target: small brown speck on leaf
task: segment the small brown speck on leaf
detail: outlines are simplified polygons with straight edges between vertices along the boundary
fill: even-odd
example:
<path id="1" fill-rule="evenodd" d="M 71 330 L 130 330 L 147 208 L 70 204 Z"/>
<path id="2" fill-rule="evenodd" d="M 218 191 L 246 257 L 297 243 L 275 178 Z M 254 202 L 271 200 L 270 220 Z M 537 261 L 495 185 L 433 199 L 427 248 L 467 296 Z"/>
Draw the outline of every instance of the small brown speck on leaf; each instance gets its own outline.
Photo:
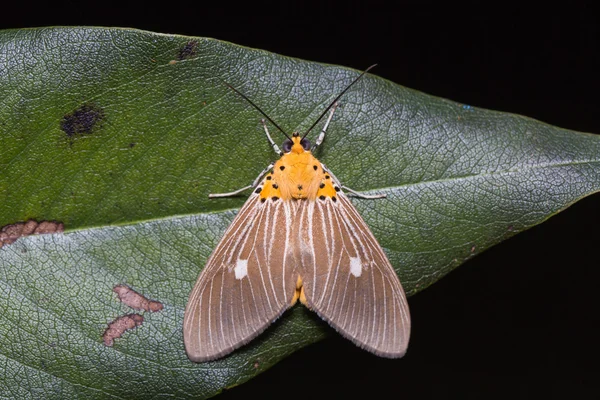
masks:
<path id="1" fill-rule="evenodd" d="M 144 319 L 142 315 L 133 313 L 121 316 L 109 323 L 107 328 L 102 336 L 105 346 L 112 346 L 114 342 L 114 339 L 119 338 L 128 330 L 130 330 L 139 326 L 143 323 Z"/>
<path id="2" fill-rule="evenodd" d="M 163 308 L 163 304 L 157 301 L 147 299 L 147 298 L 134 290 L 127 286 L 122 284 L 118 284 L 112 289 L 117 295 L 120 301 L 126 305 L 134 309 L 139 310 L 154 312 L 161 311 Z"/>
<path id="3" fill-rule="evenodd" d="M 60 233 L 64 231 L 64 223 L 53 221 L 43 221 L 39 223 L 34 220 L 29 220 L 25 222 L 19 222 L 12 224 L 6 225 L 0 228 L 0 247 L 14 243 L 18 238 L 35 234 L 41 234 Z"/>
<path id="4" fill-rule="evenodd" d="M 475 253 L 476 249 L 476 246 L 474 245 L 472 246 L 470 251 L 472 252 L 470 253 Z"/>

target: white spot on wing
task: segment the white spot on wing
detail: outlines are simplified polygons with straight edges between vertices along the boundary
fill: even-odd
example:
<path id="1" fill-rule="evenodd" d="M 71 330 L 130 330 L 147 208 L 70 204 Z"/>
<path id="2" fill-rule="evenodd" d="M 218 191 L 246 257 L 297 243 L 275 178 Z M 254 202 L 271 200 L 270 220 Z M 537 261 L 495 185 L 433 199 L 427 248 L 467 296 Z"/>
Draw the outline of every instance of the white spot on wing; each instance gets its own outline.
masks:
<path id="1" fill-rule="evenodd" d="M 246 276 L 247 276 L 247 270 L 248 260 L 246 260 L 238 259 L 236 265 L 234 269 L 236 279 L 240 280 Z"/>
<path id="2" fill-rule="evenodd" d="M 350 257 L 350 273 L 356 277 L 360 277 L 362 272 L 362 263 L 359 257 Z"/>

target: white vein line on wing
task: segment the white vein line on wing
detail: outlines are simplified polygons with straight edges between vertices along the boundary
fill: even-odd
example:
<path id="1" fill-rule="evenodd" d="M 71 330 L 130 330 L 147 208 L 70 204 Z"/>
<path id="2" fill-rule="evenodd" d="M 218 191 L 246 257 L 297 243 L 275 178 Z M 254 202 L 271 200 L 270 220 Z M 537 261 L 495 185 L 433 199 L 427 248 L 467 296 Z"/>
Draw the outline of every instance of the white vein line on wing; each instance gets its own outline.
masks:
<path id="1" fill-rule="evenodd" d="M 327 208 L 332 222 L 333 224 L 334 219 L 341 237 L 340 249 L 337 255 L 338 261 L 335 273 L 333 286 L 335 289 L 336 285 L 337 279 L 341 269 L 341 262 L 343 258 L 345 251 L 347 255 L 347 252 L 343 238 L 344 232 L 340 223 L 338 214 L 332 211 L 332 206 L 328 205 Z M 341 312 L 348 288 L 348 285 L 350 274 L 348 274 L 348 278 L 344 287 L 343 292 L 342 300 L 337 311 Z M 330 296 L 328 307 L 331 302 L 333 296 Z M 336 295 L 336 299 L 338 298 Z"/>
<path id="2" fill-rule="evenodd" d="M 309 239 L 309 249 L 312 254 L 313 279 L 312 292 L 313 292 L 311 298 L 315 300 L 315 293 L 316 287 L 315 283 L 317 282 L 317 276 L 316 255 L 314 249 L 313 226 L 313 220 L 315 205 L 315 201 L 308 202 L 308 231 L 307 235 Z"/>
<path id="3" fill-rule="evenodd" d="M 211 309 L 212 300 L 213 284 L 213 280 L 211 279 L 210 289 L 209 293 L 208 320 L 208 325 L 207 323 L 208 329 L 208 337 L 209 335 L 211 349 L 213 349 L 214 348 L 212 331 L 211 322 L 211 317 L 212 311 L 211 313 L 212 307 Z M 199 332 L 199 337 L 200 335 L 200 330 Z"/>
<path id="4" fill-rule="evenodd" d="M 260 275 L 262 284 L 263 285 L 264 293 L 265 296 L 269 305 L 270 311 L 270 315 L 272 315 L 274 310 L 273 306 L 271 303 L 271 301 L 263 273 L 262 268 L 261 269 L 259 265 L 257 269 Z M 263 217 L 266 213 L 263 211 L 267 208 L 266 207 L 262 209 L 261 208 L 260 218 L 259 216 L 261 223 Z"/>
<path id="5" fill-rule="evenodd" d="M 256 300 L 255 293 L 252 286 L 252 280 L 250 279 L 248 279 L 248 283 L 250 287 L 250 292 L 252 295 L 253 304 L 256 310 L 256 314 L 257 318 L 260 316 L 260 312 L 258 307 L 258 303 Z M 252 334 L 254 333 L 253 331 Z"/>
<path id="6" fill-rule="evenodd" d="M 291 225 L 292 224 L 291 217 L 291 212 L 289 204 L 286 201 L 283 205 L 283 209 L 285 218 L 285 241 L 284 250 L 282 258 L 282 277 L 283 297 L 281 298 L 287 299 L 286 292 L 286 284 L 287 280 L 286 275 L 286 266 L 288 259 L 289 249 L 290 245 Z"/>
<path id="7" fill-rule="evenodd" d="M 226 268 L 222 268 L 221 279 L 220 297 L 219 300 L 219 322 L 221 333 L 219 340 L 223 343 L 224 343 L 224 345 L 228 338 L 224 331 L 223 322 L 223 314 L 222 310 L 223 306 L 223 295 L 224 281 Z"/>
<path id="8" fill-rule="evenodd" d="M 265 224 L 265 232 L 267 228 L 272 226 L 272 233 L 275 228 L 277 223 L 277 217 L 279 216 L 280 206 L 282 203 L 282 201 L 278 201 L 275 205 L 275 210 L 271 213 L 267 215 L 267 221 Z M 267 270 L 270 284 L 273 296 L 274 302 L 279 306 L 277 300 L 277 296 L 273 279 L 270 262 L 267 258 L 265 261 L 265 265 L 268 266 Z M 270 249 L 274 244 L 275 236 L 276 235 L 272 234 Z"/>
<path id="9" fill-rule="evenodd" d="M 326 260 L 327 264 L 327 277 L 323 288 L 321 292 L 321 296 L 318 302 L 319 305 L 322 304 L 325 294 L 329 292 L 331 298 L 332 292 L 329 291 L 329 283 L 333 267 L 332 263 L 333 259 L 333 254 L 335 247 L 334 245 L 335 241 L 334 233 L 327 225 L 331 228 L 331 221 L 326 221 L 325 210 L 321 202 L 318 204 L 320 215 L 321 225 L 321 229 L 323 236 L 323 241 L 327 251 L 327 256 Z M 330 244 L 329 237 L 332 239 Z"/>
<path id="10" fill-rule="evenodd" d="M 244 289 L 244 280 L 239 280 L 240 296 L 241 301 L 240 302 L 240 307 L 242 311 L 242 315 L 244 323 L 242 328 L 243 328 L 242 336 L 247 337 L 249 336 L 249 330 L 245 304 Z M 248 280 L 248 284 L 251 285 L 250 281 L 250 277 Z"/>
<path id="11" fill-rule="evenodd" d="M 343 252 L 343 240 L 339 251 L 334 247 L 332 247 L 331 262 L 331 269 L 335 271 L 334 280 L 331 286 L 332 289 L 328 299 L 327 308 L 329 309 L 331 305 L 331 302 L 334 296 L 332 295 L 336 294 L 336 298 L 339 297 L 335 291 L 337 279 L 339 273 L 341 260 Z M 324 207 L 327 212 L 327 216 L 326 220 L 330 226 L 330 230 L 333 237 L 335 228 L 333 217 L 331 211 L 329 207 Z M 334 268 L 333 264 L 333 260 L 337 260 L 337 264 Z"/>

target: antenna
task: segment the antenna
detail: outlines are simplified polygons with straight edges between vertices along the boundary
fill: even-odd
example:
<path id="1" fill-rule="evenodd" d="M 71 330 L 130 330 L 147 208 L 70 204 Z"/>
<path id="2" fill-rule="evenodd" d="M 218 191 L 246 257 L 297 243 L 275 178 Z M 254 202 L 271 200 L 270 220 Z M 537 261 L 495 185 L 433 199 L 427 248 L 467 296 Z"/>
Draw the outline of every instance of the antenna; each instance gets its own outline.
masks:
<path id="1" fill-rule="evenodd" d="M 313 124 L 306 132 L 302 137 L 303 140 L 308 134 L 326 114 L 329 110 L 347 91 L 370 70 L 378 64 L 373 64 L 364 71 L 352 82 L 334 99 Z"/>
<path id="2" fill-rule="evenodd" d="M 277 124 L 263 111 L 253 102 L 246 96 L 234 87 L 225 81 L 223 81 L 225 85 L 226 85 L 236 93 L 242 97 L 244 99 L 257 110 L 269 121 L 281 132 L 285 135 L 287 139 L 291 140 L 291 139 L 279 125 Z"/>

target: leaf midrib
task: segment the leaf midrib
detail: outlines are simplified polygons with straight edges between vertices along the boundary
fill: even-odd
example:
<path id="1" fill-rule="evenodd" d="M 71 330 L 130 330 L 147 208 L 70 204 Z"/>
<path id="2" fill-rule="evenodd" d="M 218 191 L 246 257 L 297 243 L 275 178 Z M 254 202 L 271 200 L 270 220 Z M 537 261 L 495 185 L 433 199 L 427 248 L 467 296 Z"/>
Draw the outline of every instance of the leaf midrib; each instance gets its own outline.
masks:
<path id="1" fill-rule="evenodd" d="M 391 192 L 412 187 L 424 186 L 455 181 L 463 181 L 485 177 L 499 176 L 546 168 L 551 168 L 573 166 L 597 163 L 600 163 L 600 160 L 592 159 L 590 160 L 583 160 L 559 163 L 545 163 L 533 165 L 526 168 L 520 168 L 489 172 L 429 180 L 418 182 L 414 182 L 392 186 L 382 187 L 356 192 L 363 193 L 370 193 Z M 167 216 L 140 220 L 102 226 L 84 226 L 71 229 L 66 228 L 64 233 L 72 233 L 80 231 L 85 231 L 93 229 L 102 229 L 108 227 L 121 227 L 152 222 L 189 217 L 200 215 L 217 215 L 230 212 L 237 212 L 241 207 L 234 207 L 224 209 L 193 213 L 179 214 L 174 214 Z"/>

